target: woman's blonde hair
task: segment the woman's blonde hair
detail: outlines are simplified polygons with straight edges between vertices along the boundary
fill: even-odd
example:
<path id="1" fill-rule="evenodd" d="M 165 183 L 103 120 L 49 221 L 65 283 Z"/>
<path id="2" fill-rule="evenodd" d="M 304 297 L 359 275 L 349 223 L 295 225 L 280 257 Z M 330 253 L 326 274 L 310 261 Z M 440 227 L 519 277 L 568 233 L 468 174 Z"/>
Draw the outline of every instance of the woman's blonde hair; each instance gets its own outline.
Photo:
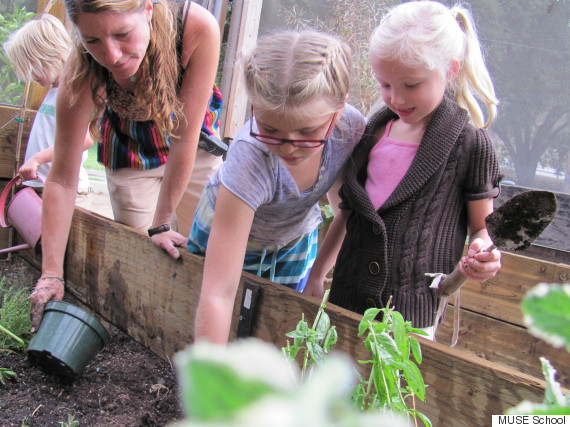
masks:
<path id="1" fill-rule="evenodd" d="M 148 49 L 140 67 L 141 72 L 134 89 L 134 96 L 138 104 L 149 106 L 149 119 L 154 120 L 160 129 L 170 134 L 182 116 L 182 107 L 177 95 L 177 89 L 179 74 L 179 62 L 176 51 L 177 29 L 176 15 L 182 5 L 163 0 L 154 4 L 151 25 L 151 34 Z M 71 59 L 74 65 L 72 75 L 68 77 L 72 95 L 72 105 L 77 99 L 78 93 L 85 82 L 91 80 L 91 89 L 95 107 L 95 113 L 91 120 L 90 127 L 92 134 L 99 136 L 98 121 L 105 108 L 105 100 L 99 94 L 106 89 L 111 77 L 107 69 L 98 64 L 82 45 L 79 35 L 76 31 L 76 48 Z M 64 0 L 65 7 L 68 19 L 76 25 L 80 13 L 98 13 L 103 12 L 128 13 L 142 11 L 146 5 L 146 0 Z"/>
<path id="2" fill-rule="evenodd" d="M 72 43 L 69 33 L 59 19 L 49 14 L 42 14 L 37 18 L 27 22 L 19 29 L 12 33 L 4 45 L 5 50 L 17 77 L 22 80 L 34 81 L 37 77 L 42 76 L 53 84 L 58 81 L 65 62 L 72 48 Z"/>
<path id="3" fill-rule="evenodd" d="M 329 102 L 332 111 L 337 110 L 345 101 L 349 90 L 351 67 L 351 58 L 350 49 L 347 44 L 335 37 L 314 31 L 283 31 L 259 39 L 256 46 L 242 58 L 243 74 L 250 103 L 261 109 L 288 112 L 313 100 L 321 98 Z"/>
<path id="4" fill-rule="evenodd" d="M 384 59 L 400 61 L 408 67 L 421 67 L 434 71 L 439 71 L 443 76 L 447 76 L 453 60 L 458 60 L 460 64 L 459 74 L 454 78 L 449 80 L 449 89 L 454 96 L 458 104 L 469 112 L 473 124 L 477 127 L 488 127 L 496 117 L 498 102 L 489 72 L 487 70 L 471 14 L 468 10 L 458 5 L 448 8 L 439 2 L 423 0 L 404 3 L 391 9 L 383 18 L 371 36 L 370 47 L 371 56 Z M 486 120 L 477 99 L 481 100 L 488 110 Z"/>

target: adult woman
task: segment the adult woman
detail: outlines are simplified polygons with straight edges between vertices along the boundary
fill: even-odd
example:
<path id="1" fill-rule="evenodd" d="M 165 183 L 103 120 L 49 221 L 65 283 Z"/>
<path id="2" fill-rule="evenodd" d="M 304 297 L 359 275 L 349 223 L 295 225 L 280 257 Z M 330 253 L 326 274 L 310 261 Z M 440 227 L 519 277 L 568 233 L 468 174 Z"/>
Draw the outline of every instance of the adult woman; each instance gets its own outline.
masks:
<path id="1" fill-rule="evenodd" d="M 153 242 L 164 249 L 174 258 L 180 257 L 176 246 L 185 245 L 186 238 L 170 229 L 170 221 L 189 180 L 196 156 L 199 133 L 211 92 L 219 56 L 219 28 L 213 16 L 197 4 L 145 0 L 65 0 L 66 13 L 73 25 L 78 47 L 68 60 L 57 103 L 57 121 L 55 155 L 51 171 L 45 186 L 42 231 L 42 275 L 30 297 L 32 304 L 32 330 L 38 327 L 46 301 L 62 299 L 64 290 L 63 261 L 73 210 L 74 195 L 82 148 L 80 142 L 88 129 L 100 137 L 99 160 L 107 167 L 107 180 L 116 220 L 149 232 Z"/>

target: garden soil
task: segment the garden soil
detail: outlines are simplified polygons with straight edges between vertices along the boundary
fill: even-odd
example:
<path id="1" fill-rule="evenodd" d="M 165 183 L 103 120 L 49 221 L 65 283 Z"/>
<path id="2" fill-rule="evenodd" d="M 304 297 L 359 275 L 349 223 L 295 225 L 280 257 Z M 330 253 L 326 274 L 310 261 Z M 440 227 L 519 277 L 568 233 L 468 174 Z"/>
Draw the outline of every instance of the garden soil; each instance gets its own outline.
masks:
<path id="1" fill-rule="evenodd" d="M 0 352 L 0 367 L 8 368 L 17 374 L 17 379 L 0 386 L 0 426 L 72 426 L 68 422 L 71 415 L 79 422 L 78 426 L 164 426 L 182 417 L 178 397 L 175 373 L 170 363 L 160 358 L 115 328 L 109 325 L 110 341 L 87 366 L 81 376 L 73 382 L 66 381 L 43 371 L 29 362 L 24 353 Z M 12 283 L 22 286 L 32 286 L 39 277 L 39 272 L 17 255 L 12 255 L 11 260 L 0 260 L 0 277 L 6 276 L 8 286 Z M 76 302 L 67 294 L 64 300 L 71 303 Z"/>

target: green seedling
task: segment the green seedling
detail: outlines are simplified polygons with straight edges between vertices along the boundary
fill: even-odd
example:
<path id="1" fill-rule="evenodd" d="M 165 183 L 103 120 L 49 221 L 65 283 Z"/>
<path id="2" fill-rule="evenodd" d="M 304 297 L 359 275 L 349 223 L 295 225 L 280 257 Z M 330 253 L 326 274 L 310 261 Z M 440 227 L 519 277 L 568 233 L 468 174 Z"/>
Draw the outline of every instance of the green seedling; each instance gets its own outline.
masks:
<path id="1" fill-rule="evenodd" d="M 13 371 L 12 371 L 7 368 L 1 368 L 0 366 L 0 382 L 2 385 L 6 385 L 7 381 L 17 379 L 17 374 Z"/>
<path id="2" fill-rule="evenodd" d="M 80 423 L 77 419 L 76 420 L 74 415 L 68 414 L 68 417 L 67 422 L 63 421 L 60 421 L 60 426 L 63 427 L 76 427 L 80 425 Z"/>
<path id="3" fill-rule="evenodd" d="M 419 418 L 427 427 L 432 425 L 428 417 L 415 409 L 414 397 L 424 400 L 427 387 L 416 363 L 421 365 L 422 359 L 421 347 L 414 334 L 427 335 L 423 331 L 412 327 L 411 322 L 405 321 L 400 313 L 392 309 L 378 309 L 372 308 L 365 312 L 359 325 L 358 336 L 366 335 L 364 345 L 371 355 L 370 360 L 359 360 L 358 364 L 371 364 L 369 379 L 365 379 L 357 373 L 359 382 L 354 389 L 352 400 L 355 407 L 361 411 L 377 410 L 382 411 L 388 410 L 414 418 L 415 423 Z M 307 370 L 321 364 L 338 340 L 338 336 L 335 327 L 330 325 L 330 319 L 325 310 L 329 291 L 326 292 L 311 329 L 303 315 L 295 330 L 287 334 L 294 341 L 282 348 L 283 353 L 292 360 L 296 360 L 301 353 L 302 357 L 300 362 L 303 380 Z M 382 312 L 382 321 L 375 320 Z"/>
<path id="4" fill-rule="evenodd" d="M 306 374 L 310 367 L 321 363 L 326 354 L 333 348 L 337 341 L 338 335 L 335 327 L 331 326 L 328 314 L 324 311 L 330 290 L 326 290 L 324 296 L 311 329 L 308 324 L 304 319 L 304 313 L 295 330 L 286 334 L 286 336 L 293 339 L 293 343 L 287 342 L 287 346 L 282 348 L 282 350 L 285 356 L 292 360 L 296 360 L 299 354 L 302 354 L 301 369 L 301 379 L 304 380 Z"/>
<path id="5" fill-rule="evenodd" d="M 412 417 L 416 423 L 418 418 L 427 426 L 432 426 L 431 421 L 422 413 L 416 410 L 414 402 L 415 397 L 425 401 L 426 386 L 417 364 L 421 364 L 422 360 L 421 345 L 413 334 L 426 335 L 423 331 L 412 327 L 411 322 L 405 321 L 400 313 L 392 309 L 385 308 L 381 309 L 372 308 L 366 310 L 359 325 L 358 336 L 362 336 L 366 333 L 364 344 L 371 355 L 371 360 L 360 360 L 359 364 L 371 364 L 369 379 L 360 378 L 360 383 L 356 386 L 353 397 L 354 404 L 358 408 L 365 411 L 373 409 L 389 409 Z M 383 316 L 382 321 L 375 320 L 381 312 Z M 411 407 L 407 404 L 411 400 Z"/>

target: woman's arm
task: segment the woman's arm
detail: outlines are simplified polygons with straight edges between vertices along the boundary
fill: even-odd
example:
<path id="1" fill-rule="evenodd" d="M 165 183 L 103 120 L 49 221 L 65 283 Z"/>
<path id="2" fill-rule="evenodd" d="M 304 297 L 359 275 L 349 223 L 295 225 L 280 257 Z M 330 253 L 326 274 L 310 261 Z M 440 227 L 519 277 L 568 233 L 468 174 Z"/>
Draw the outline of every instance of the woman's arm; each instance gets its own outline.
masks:
<path id="1" fill-rule="evenodd" d="M 57 277 L 63 278 L 63 261 L 75 204 L 78 183 L 79 173 L 90 116 L 93 106 L 91 91 L 87 82 L 78 97 L 78 101 L 71 107 L 69 103 L 70 95 L 67 85 L 62 85 L 58 92 L 56 108 L 56 129 L 53 161 L 44 187 L 42 209 L 42 277 L 48 277 L 39 280 L 30 298 L 31 303 L 32 331 L 38 327 L 42 317 L 44 304 L 51 300 L 62 300 L 64 291 L 63 284 Z"/>
<path id="2" fill-rule="evenodd" d="M 216 205 L 214 217 L 207 247 L 201 292 L 195 320 L 195 340 L 206 339 L 214 343 L 223 344 L 227 343 L 231 322 L 234 303 L 241 276 L 248 239 L 255 211 L 241 199 L 220 184 Z"/>
<path id="3" fill-rule="evenodd" d="M 460 272 L 466 277 L 474 281 L 483 282 L 496 275 L 501 267 L 501 254 L 499 250 L 494 250 L 490 252 L 479 252 L 491 245 L 492 241 L 486 228 L 485 219 L 493 210 L 493 198 L 486 199 L 467 202 L 468 223 L 469 235 L 469 243 L 468 254 L 461 259 L 459 265 Z"/>
<path id="4" fill-rule="evenodd" d="M 348 213 L 338 208 L 341 200 L 338 194 L 342 181 L 339 179 L 327 193 L 327 197 L 335 215 L 333 220 L 327 232 L 322 246 L 319 250 L 303 293 L 315 297 L 322 298 L 324 294 L 324 283 L 327 273 L 334 267 L 338 253 L 342 244 L 346 231 L 346 222 Z"/>
<path id="5" fill-rule="evenodd" d="M 212 89 L 217 70 L 220 46 L 220 33 L 217 21 L 208 11 L 197 4 L 193 2 L 190 8 L 183 39 L 182 65 L 185 71 L 179 94 L 183 107 L 183 111 L 186 121 L 181 120 L 178 128 L 172 141 L 154 218 L 152 228 L 169 223 L 189 181 L 194 164 L 200 131 L 204 118 L 208 102 L 212 93 Z M 152 237 L 153 242 L 164 249 L 174 258 L 179 258 L 179 252 L 174 246 L 185 246 L 186 238 L 175 232 L 171 231 L 158 234 Z"/>

